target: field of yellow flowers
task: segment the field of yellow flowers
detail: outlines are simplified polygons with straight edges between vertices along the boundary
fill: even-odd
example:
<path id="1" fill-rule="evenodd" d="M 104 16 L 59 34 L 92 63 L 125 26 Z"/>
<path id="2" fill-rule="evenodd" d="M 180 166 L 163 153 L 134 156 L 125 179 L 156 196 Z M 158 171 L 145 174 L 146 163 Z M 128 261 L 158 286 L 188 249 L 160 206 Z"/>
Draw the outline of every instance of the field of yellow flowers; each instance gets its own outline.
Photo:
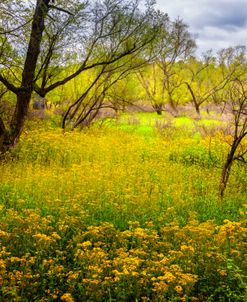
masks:
<path id="1" fill-rule="evenodd" d="M 246 235 L 246 184 L 247 180 L 246 167 L 235 163 L 224 200 L 219 200 L 218 191 L 221 168 L 227 149 L 222 133 L 216 132 L 209 137 L 186 132 L 182 129 L 165 129 L 159 133 L 145 134 L 116 127 L 92 128 L 82 132 L 63 133 L 59 129 L 46 126 L 30 125 L 26 130 L 18 147 L 0 166 L 0 301 L 66 301 L 141 301 L 196 301 L 211 302 L 218 301 L 243 302 L 247 300 L 246 287 L 247 250 Z"/>

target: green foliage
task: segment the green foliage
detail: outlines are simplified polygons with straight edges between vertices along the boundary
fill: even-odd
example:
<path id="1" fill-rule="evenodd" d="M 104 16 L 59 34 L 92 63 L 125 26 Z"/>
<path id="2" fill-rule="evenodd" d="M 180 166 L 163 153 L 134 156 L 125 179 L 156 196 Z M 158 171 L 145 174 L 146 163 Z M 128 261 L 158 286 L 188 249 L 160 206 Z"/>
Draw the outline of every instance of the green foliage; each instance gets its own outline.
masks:
<path id="1" fill-rule="evenodd" d="M 180 162 L 187 165 L 197 165 L 204 168 L 210 168 L 219 166 L 221 163 L 221 154 L 217 154 L 217 152 L 210 150 L 204 146 L 196 143 L 194 145 L 186 147 L 185 149 L 180 152 L 173 151 L 170 155 L 169 159 L 176 162 Z"/>
<path id="2" fill-rule="evenodd" d="M 232 259 L 226 259 L 225 267 L 221 271 L 224 277 L 219 279 L 217 278 L 212 278 L 211 282 L 215 282 L 208 288 L 208 292 L 212 294 L 204 301 L 209 302 L 219 301 L 222 302 L 228 301 L 231 302 L 239 302 L 246 301 L 247 295 L 247 283 L 246 276 L 243 270 L 239 268 L 236 264 L 233 263 Z"/>

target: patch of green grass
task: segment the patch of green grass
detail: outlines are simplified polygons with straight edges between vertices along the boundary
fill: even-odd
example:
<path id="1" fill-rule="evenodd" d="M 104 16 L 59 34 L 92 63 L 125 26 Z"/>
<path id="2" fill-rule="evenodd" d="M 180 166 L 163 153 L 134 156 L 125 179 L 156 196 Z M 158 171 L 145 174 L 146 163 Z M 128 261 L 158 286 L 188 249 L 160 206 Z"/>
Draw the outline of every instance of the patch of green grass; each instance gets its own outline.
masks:
<path id="1" fill-rule="evenodd" d="M 135 133 L 148 138 L 148 137 L 150 138 L 154 136 L 155 132 L 154 133 L 154 128 L 150 126 L 146 125 L 135 125 L 127 124 L 123 124 L 119 126 L 119 129 L 123 130 L 130 133 Z"/>
<path id="2" fill-rule="evenodd" d="M 191 118 L 184 116 L 180 117 L 175 118 L 173 122 L 176 127 L 187 127 L 189 129 L 193 128 L 194 124 L 193 120 Z"/>

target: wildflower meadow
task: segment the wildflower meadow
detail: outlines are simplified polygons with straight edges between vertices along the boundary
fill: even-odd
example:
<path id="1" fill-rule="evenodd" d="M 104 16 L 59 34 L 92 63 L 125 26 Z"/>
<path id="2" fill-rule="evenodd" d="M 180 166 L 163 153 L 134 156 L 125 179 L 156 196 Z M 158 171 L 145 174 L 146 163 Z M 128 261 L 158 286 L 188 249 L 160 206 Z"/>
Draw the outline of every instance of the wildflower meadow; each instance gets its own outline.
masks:
<path id="1" fill-rule="evenodd" d="M 0 0 L 0 302 L 247 302 L 247 68 L 246 21 L 245 14 L 247 1 L 210 1 L 192 2 L 153 0 Z"/>
<path id="2" fill-rule="evenodd" d="M 108 123 L 97 125 L 83 131 L 64 132 L 50 122 L 28 121 L 19 146 L 0 163 L 0 301 L 63 301 L 67 302 L 80 301 L 182 301 L 207 302 L 220 301 L 243 302 L 247 300 L 246 287 L 247 250 L 246 237 L 246 215 L 247 211 L 246 194 L 247 173 L 244 164 L 234 164 L 224 199 L 220 199 L 218 190 L 222 164 L 227 152 L 227 137 L 219 129 L 205 134 L 190 126 L 157 127 L 153 125 L 130 124 L 124 121 L 117 124 Z"/>

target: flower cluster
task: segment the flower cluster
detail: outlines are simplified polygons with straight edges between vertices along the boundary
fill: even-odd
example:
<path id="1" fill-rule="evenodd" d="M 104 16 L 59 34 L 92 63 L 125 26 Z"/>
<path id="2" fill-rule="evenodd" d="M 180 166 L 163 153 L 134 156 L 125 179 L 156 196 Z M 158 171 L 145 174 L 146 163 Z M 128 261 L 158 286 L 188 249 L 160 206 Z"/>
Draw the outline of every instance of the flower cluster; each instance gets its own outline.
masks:
<path id="1" fill-rule="evenodd" d="M 68 228 L 62 229 L 56 232 L 56 228 L 60 226 L 61 220 L 55 226 L 53 219 L 45 219 L 35 211 L 28 210 L 28 216 L 23 216 L 17 225 L 15 211 L 9 211 L 5 221 L 2 225 L 1 236 L 0 268 L 1 272 L 0 285 L 1 289 L 0 296 L 10 301 L 16 301 L 23 298 L 31 300 L 38 295 L 42 301 L 58 300 L 67 301 L 107 301 L 110 297 L 119 301 L 128 301 L 133 298 L 142 301 L 186 301 L 190 298 L 194 301 L 204 301 L 215 284 L 219 279 L 223 283 L 232 278 L 234 282 L 243 282 L 243 269 L 247 265 L 246 252 L 247 248 L 246 241 L 247 230 L 241 222 L 226 221 L 220 226 L 212 222 L 199 223 L 193 216 L 183 228 L 173 221 L 156 229 L 151 222 L 145 227 L 141 227 L 138 221 L 130 221 L 128 229 L 120 230 L 110 223 L 103 223 L 97 226 L 89 226 L 83 230 L 83 225 L 78 224 L 76 229 L 68 235 L 68 229 L 72 230 L 74 220 L 67 217 Z M 234 273 L 229 267 L 229 258 L 238 270 Z M 10 224 L 15 225 L 11 231 Z M 205 277 L 209 279 L 205 285 Z"/>

